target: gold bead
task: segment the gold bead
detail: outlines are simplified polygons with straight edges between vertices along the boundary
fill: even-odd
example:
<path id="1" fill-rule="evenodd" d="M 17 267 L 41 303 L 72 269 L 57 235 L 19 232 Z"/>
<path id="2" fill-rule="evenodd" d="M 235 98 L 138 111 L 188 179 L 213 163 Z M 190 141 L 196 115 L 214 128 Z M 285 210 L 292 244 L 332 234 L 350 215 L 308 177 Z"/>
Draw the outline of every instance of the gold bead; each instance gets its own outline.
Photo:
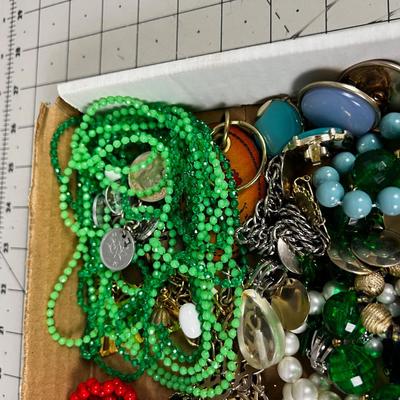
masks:
<path id="1" fill-rule="evenodd" d="M 363 309 L 361 313 L 361 317 L 362 323 L 368 332 L 375 334 L 380 334 L 386 332 L 392 324 L 392 317 L 390 313 L 383 304 L 377 303 L 370 303 Z"/>
<path id="2" fill-rule="evenodd" d="M 393 276 L 396 277 L 400 278 L 400 264 L 399 264 L 392 266 L 388 268 L 388 273 Z"/>
<path id="3" fill-rule="evenodd" d="M 357 275 L 354 282 L 355 290 L 364 292 L 368 296 L 374 297 L 378 296 L 383 292 L 385 285 L 385 281 L 381 273 L 377 272 L 372 273 L 367 275 Z"/>
<path id="4" fill-rule="evenodd" d="M 335 338 L 333 339 L 332 340 L 332 344 L 334 347 L 338 347 L 342 345 L 342 340 L 340 339 Z"/>

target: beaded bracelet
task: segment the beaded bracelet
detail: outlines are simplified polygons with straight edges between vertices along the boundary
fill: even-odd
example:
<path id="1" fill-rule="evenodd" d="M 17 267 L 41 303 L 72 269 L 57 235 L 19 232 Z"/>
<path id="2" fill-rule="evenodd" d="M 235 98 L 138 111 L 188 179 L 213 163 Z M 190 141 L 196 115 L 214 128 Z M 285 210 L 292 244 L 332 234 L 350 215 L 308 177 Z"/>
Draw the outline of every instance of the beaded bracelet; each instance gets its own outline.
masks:
<path id="1" fill-rule="evenodd" d="M 318 169 L 313 175 L 313 183 L 316 188 L 316 197 L 319 203 L 324 207 L 331 208 L 341 205 L 345 214 L 350 218 L 357 219 L 366 217 L 371 211 L 373 207 L 378 208 L 384 215 L 395 216 L 400 214 L 400 188 L 396 186 L 390 185 L 384 188 L 380 189 L 376 195 L 376 203 L 374 204 L 369 194 L 365 190 L 356 189 L 346 193 L 343 186 L 339 182 L 340 176 L 350 173 L 358 158 L 368 161 L 368 157 L 375 155 L 379 152 L 382 157 L 391 155 L 383 150 L 372 149 L 368 146 L 367 151 L 356 157 L 351 152 L 342 152 L 336 155 L 332 161 L 333 167 L 325 166 Z M 364 173 L 369 174 L 366 170 Z M 372 192 L 375 189 L 371 188 Z"/>

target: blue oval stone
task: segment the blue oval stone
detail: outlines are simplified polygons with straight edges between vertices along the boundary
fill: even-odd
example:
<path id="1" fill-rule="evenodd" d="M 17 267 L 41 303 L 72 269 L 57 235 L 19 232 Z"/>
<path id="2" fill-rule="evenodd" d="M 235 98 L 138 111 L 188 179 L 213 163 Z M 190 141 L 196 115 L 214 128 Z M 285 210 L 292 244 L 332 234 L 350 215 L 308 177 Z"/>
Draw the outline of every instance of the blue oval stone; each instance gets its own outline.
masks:
<path id="1" fill-rule="evenodd" d="M 380 112 L 372 106 L 369 102 L 360 96 L 345 89 L 333 87 L 314 87 L 307 91 L 303 96 L 301 100 L 301 110 L 306 118 L 317 127 L 336 126 L 348 130 L 352 135 L 359 136 L 365 134 L 375 126 Z"/>

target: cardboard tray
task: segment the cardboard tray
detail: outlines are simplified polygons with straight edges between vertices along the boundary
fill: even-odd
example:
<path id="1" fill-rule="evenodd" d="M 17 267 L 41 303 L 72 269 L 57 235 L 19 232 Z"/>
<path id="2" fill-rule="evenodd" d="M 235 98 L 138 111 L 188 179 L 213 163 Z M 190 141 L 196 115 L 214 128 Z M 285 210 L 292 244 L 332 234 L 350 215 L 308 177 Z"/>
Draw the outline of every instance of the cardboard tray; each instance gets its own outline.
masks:
<path id="1" fill-rule="evenodd" d="M 78 112 L 59 98 L 53 105 L 42 104 L 37 122 L 34 149 L 33 172 L 30 200 L 29 241 L 29 254 L 27 262 L 28 278 L 27 298 L 25 310 L 25 360 L 22 384 L 22 400 L 55 399 L 66 399 L 78 383 L 94 376 L 101 380 L 108 378 L 94 363 L 81 360 L 78 348 L 69 349 L 56 344 L 47 332 L 46 319 L 46 308 L 49 296 L 58 277 L 67 264 L 75 246 L 74 237 L 69 229 L 64 226 L 59 214 L 59 188 L 50 161 L 49 151 L 51 139 L 58 124 Z M 84 327 L 84 316 L 76 302 L 77 276 L 75 271 L 66 285 L 58 301 L 55 318 L 57 326 L 64 335 L 70 337 L 80 337 Z M 146 375 L 132 383 L 142 400 L 166 400 L 171 393 Z M 279 400 L 281 395 L 281 383 L 276 386 L 277 378 L 276 371 L 268 370 L 264 379 L 269 388 L 270 400 Z M 229 109 L 232 118 L 252 122 L 255 118 L 256 106 Z M 59 155 L 61 165 L 65 165 L 70 154 L 69 143 L 70 130 L 61 138 Z M 220 122 L 223 116 L 223 110 L 197 114 L 200 118 L 212 125 Z M 120 363 L 118 357 L 112 356 L 106 360 L 114 365 Z"/>

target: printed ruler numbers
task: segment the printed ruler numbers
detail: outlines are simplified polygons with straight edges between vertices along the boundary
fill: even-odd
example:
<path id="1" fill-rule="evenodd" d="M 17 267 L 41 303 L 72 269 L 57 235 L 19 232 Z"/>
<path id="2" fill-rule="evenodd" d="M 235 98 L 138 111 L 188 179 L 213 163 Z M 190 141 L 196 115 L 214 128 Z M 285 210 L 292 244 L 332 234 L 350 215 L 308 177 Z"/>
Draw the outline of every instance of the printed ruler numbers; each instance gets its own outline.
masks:
<path id="1" fill-rule="evenodd" d="M 22 90 L 30 75 L 36 80 L 35 64 L 30 63 L 23 50 L 24 37 L 33 21 L 25 16 L 24 10 L 20 8 L 18 0 L 2 0 L 0 4 L 0 126 L 0 400 L 19 400 L 19 391 L 23 361 L 23 311 L 25 295 L 25 266 L 27 247 L 28 201 L 31 172 L 31 162 L 35 101 L 35 92 Z"/>

